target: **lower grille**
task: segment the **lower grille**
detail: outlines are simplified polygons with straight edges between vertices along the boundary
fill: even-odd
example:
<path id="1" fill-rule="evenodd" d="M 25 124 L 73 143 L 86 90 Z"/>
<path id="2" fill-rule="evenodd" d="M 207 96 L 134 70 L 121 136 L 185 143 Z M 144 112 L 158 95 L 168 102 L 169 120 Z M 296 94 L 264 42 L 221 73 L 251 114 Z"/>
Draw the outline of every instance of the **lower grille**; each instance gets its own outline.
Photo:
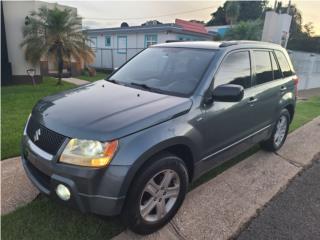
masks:
<path id="1" fill-rule="evenodd" d="M 26 158 L 26 163 L 27 167 L 32 175 L 44 188 L 49 189 L 50 187 L 50 176 L 47 175 L 39 170 L 27 159 Z"/>
<path id="2" fill-rule="evenodd" d="M 64 141 L 65 141 L 66 137 L 46 128 L 40 124 L 32 117 L 30 117 L 27 128 L 26 130 L 27 134 L 33 143 L 43 150 L 53 155 L 57 154 L 57 153 Z"/>

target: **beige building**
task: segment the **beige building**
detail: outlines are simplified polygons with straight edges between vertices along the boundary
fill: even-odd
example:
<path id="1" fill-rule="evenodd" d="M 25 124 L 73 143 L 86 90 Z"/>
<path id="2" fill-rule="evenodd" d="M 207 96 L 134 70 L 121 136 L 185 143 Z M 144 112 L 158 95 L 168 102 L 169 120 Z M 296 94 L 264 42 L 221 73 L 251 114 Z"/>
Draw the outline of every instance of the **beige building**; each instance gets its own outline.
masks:
<path id="1" fill-rule="evenodd" d="M 26 21 L 26 17 L 33 11 L 38 10 L 42 5 L 52 9 L 57 4 L 38 1 L 2 1 L 3 18 L 5 27 L 5 35 L 3 27 L 1 34 L 6 36 L 6 50 L 7 48 L 9 66 L 11 65 L 11 81 L 7 79 L 2 79 L 2 83 L 5 80 L 7 84 L 27 82 L 31 83 L 31 79 L 27 73 L 27 69 L 35 69 L 35 77 L 37 81 L 41 81 L 43 75 L 52 74 L 56 74 L 56 65 L 54 60 L 47 60 L 45 55 L 40 64 L 33 66 L 25 60 L 24 51 L 20 46 L 23 39 L 22 29 Z M 72 75 L 72 67 L 71 69 L 72 62 L 65 65 L 64 74 L 67 75 Z M 69 8 L 76 12 L 78 9 L 67 6 L 57 5 L 60 9 Z M 4 69 L 4 65 L 2 63 L 2 70 Z M 2 47 L 2 53 L 3 51 L 3 45 Z"/>

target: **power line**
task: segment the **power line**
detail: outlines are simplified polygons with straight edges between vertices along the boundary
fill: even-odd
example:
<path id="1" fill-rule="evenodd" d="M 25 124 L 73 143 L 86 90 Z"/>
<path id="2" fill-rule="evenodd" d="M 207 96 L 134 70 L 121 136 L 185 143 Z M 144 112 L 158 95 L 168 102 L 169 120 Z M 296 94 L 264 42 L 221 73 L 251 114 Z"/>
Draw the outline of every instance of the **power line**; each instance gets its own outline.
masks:
<path id="1" fill-rule="evenodd" d="M 147 19 L 154 18 L 152 19 L 158 18 L 171 16 L 175 15 L 179 15 L 193 12 L 200 11 L 216 7 L 214 6 L 209 6 L 209 7 L 198 9 L 191 10 L 182 12 L 178 12 L 162 15 L 155 16 L 143 17 L 124 18 L 89 18 L 85 17 L 82 19 L 87 20 L 112 20 L 116 21 L 131 20 Z"/>

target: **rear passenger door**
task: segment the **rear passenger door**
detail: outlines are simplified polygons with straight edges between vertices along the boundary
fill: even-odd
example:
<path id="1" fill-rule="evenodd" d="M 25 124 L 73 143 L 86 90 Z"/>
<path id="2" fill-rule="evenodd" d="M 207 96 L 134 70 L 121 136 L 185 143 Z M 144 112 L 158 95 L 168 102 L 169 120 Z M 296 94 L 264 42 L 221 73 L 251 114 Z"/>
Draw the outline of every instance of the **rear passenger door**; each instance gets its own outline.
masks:
<path id="1" fill-rule="evenodd" d="M 251 107 L 254 109 L 255 115 L 254 117 L 256 122 L 255 127 L 255 131 L 271 125 L 274 121 L 277 116 L 278 112 L 280 98 L 282 93 L 282 85 L 284 84 L 282 78 L 282 74 L 279 68 L 279 66 L 275 58 L 273 51 L 269 50 L 252 50 L 252 58 L 254 74 L 254 80 L 252 89 L 255 97 L 255 104 Z"/>

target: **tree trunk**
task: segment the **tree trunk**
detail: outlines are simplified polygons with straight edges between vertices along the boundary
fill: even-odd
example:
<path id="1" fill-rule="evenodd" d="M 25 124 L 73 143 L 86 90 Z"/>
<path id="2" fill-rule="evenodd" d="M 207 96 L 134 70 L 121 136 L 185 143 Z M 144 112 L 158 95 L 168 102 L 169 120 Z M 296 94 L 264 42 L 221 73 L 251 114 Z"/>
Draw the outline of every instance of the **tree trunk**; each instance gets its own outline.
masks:
<path id="1" fill-rule="evenodd" d="M 63 66 L 63 62 L 62 47 L 63 46 L 59 45 L 57 51 L 58 68 L 58 80 L 57 85 L 62 85 L 62 80 Z"/>

